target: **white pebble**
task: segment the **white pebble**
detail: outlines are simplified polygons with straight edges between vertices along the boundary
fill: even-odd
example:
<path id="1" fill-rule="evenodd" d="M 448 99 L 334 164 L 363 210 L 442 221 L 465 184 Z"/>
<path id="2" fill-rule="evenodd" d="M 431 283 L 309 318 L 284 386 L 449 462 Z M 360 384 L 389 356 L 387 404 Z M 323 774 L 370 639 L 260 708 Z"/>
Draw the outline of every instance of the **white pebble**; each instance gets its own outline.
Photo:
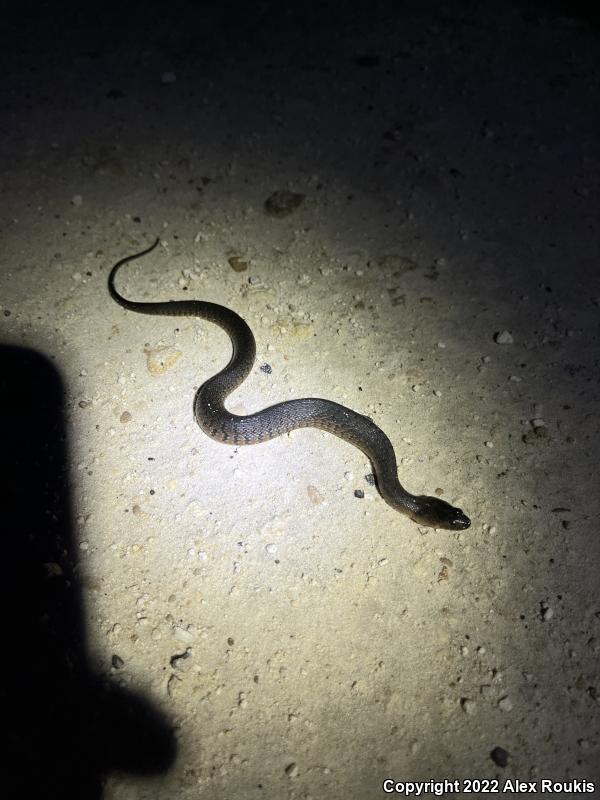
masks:
<path id="1" fill-rule="evenodd" d="M 266 544 L 265 549 L 268 554 L 275 554 L 277 551 L 277 545 L 271 543 L 267 545 Z"/>
<path id="2" fill-rule="evenodd" d="M 468 698 L 464 698 L 461 702 L 461 707 L 464 712 L 469 715 L 473 715 L 476 710 L 476 704 L 474 700 Z"/>
<path id="3" fill-rule="evenodd" d="M 544 605 L 542 608 L 542 620 L 544 621 L 548 621 L 553 618 L 554 613 L 553 609 L 551 607 Z"/>
<path id="4" fill-rule="evenodd" d="M 497 333 L 494 336 L 495 342 L 502 345 L 511 344 L 514 342 L 514 338 L 507 329 Z"/>
<path id="5" fill-rule="evenodd" d="M 184 642 L 191 642 L 193 639 L 193 635 L 189 631 L 184 629 L 179 626 L 174 626 L 173 631 L 174 637 L 178 640 Z"/>
<path id="6" fill-rule="evenodd" d="M 513 704 L 508 696 L 504 696 L 499 700 L 498 705 L 501 711 L 506 712 L 510 712 L 513 708 Z"/>
<path id="7" fill-rule="evenodd" d="M 72 197 L 71 202 L 73 206 L 77 207 L 81 207 L 83 202 L 83 198 L 81 194 L 77 194 Z"/>

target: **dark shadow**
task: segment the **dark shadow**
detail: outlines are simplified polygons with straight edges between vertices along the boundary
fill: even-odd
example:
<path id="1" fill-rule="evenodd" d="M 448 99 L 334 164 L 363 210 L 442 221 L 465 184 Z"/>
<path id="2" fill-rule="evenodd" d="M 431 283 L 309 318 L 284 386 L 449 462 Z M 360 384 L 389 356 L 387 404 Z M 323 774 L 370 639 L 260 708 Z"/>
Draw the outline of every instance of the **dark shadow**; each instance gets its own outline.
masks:
<path id="1" fill-rule="evenodd" d="M 168 723 L 143 697 L 111 685 L 93 672 L 87 658 L 80 589 L 77 582 L 68 487 L 69 480 L 63 407 L 64 388 L 55 367 L 40 353 L 17 347 L 0 346 L 0 401 L 3 472 L 1 602 L 3 649 L 0 689 L 4 735 L 4 776 L 17 782 L 19 797 L 100 799 L 104 777 L 112 769 L 150 774 L 165 771 L 175 758 L 175 741 Z"/>

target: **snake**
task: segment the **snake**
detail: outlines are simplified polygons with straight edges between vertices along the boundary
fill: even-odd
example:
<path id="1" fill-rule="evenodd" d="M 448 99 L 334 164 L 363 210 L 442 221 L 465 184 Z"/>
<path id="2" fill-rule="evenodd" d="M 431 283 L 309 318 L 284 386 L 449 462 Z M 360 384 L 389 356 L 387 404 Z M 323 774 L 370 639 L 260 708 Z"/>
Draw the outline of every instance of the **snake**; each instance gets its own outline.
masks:
<path id="1" fill-rule="evenodd" d="M 422 526 L 457 531 L 470 527 L 470 520 L 463 511 L 438 497 L 411 494 L 400 484 L 395 453 L 391 441 L 372 419 L 335 402 L 319 398 L 302 398 L 280 402 L 249 415 L 236 415 L 225 408 L 225 399 L 243 383 L 253 368 L 256 354 L 256 343 L 250 327 L 237 313 L 219 304 L 198 300 L 172 300 L 165 302 L 143 302 L 124 298 L 115 287 L 115 278 L 121 267 L 152 252 L 161 241 L 158 237 L 150 247 L 120 259 L 111 269 L 108 279 L 108 290 L 113 300 L 126 310 L 142 314 L 193 317 L 208 321 L 218 326 L 228 334 L 232 345 L 232 355 L 227 365 L 203 383 L 194 394 L 193 411 L 195 420 L 204 433 L 218 442 L 239 446 L 265 442 L 300 428 L 313 427 L 333 434 L 356 447 L 365 454 L 371 463 L 376 486 L 381 497 L 394 509 Z"/>

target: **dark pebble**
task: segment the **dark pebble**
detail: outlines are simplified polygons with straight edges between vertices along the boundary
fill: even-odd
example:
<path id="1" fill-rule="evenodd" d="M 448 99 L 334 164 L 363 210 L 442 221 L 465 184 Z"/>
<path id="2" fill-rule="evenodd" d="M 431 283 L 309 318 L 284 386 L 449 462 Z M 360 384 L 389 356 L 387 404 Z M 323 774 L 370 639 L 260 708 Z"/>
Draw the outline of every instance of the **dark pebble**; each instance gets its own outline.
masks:
<path id="1" fill-rule="evenodd" d="M 510 754 L 506 750 L 501 747 L 496 747 L 491 751 L 490 756 L 491 758 L 497 766 L 503 767 L 503 768 L 507 766 Z"/>
<path id="2" fill-rule="evenodd" d="M 300 206 L 305 198 L 304 194 L 295 193 L 287 190 L 279 190 L 270 195 L 264 203 L 265 211 L 271 216 L 280 218 L 287 216 Z"/>

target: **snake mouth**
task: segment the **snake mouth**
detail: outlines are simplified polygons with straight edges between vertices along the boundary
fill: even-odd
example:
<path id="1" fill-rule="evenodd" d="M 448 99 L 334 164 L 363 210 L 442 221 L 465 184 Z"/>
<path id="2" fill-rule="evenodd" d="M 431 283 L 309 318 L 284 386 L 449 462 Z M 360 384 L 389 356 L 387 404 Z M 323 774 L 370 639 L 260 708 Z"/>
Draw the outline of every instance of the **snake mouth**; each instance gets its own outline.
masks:
<path id="1" fill-rule="evenodd" d="M 452 521 L 452 530 L 465 530 L 471 526 L 471 520 L 460 510 L 456 517 Z"/>

